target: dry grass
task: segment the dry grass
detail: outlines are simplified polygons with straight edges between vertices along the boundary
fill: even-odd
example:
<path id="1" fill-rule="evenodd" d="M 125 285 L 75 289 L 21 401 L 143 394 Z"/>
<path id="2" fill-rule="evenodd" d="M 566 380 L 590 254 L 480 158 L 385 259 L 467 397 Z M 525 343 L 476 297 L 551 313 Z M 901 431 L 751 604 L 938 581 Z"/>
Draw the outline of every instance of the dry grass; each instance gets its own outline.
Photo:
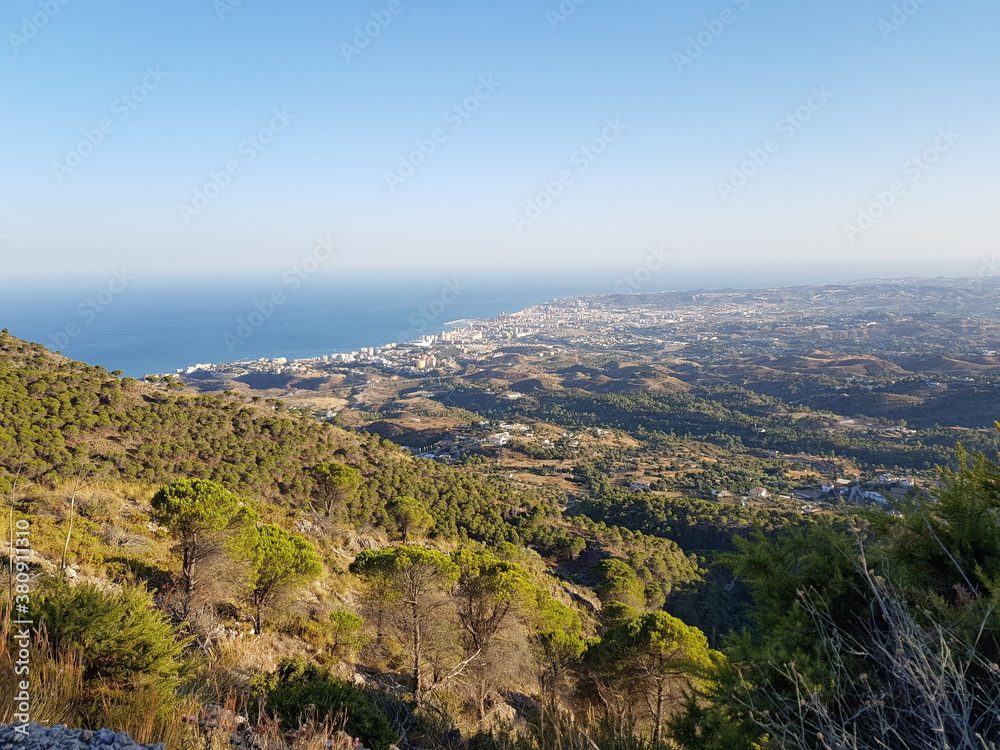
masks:
<path id="1" fill-rule="evenodd" d="M 231 695 L 222 703 L 201 706 L 181 717 L 187 730 L 177 747 L 203 748 L 207 750 L 230 750 L 235 747 L 259 750 L 355 750 L 354 739 L 343 731 L 347 717 L 342 713 L 320 721 L 308 715 L 300 722 L 298 729 L 292 732 L 284 732 L 277 717 L 260 716 L 256 723 L 251 723 L 238 712 L 244 707 L 240 700 Z M 167 742 L 168 747 L 175 746 Z"/>
<path id="2" fill-rule="evenodd" d="M 30 675 L 16 675 L 18 654 L 11 647 L 14 629 L 9 607 L 2 603 L 0 626 L 0 723 L 15 723 L 15 700 L 19 681 L 28 678 L 31 698 L 30 719 L 45 725 L 63 724 L 75 728 L 95 729 L 108 728 L 126 732 L 140 743 L 164 742 L 171 749 L 229 750 L 232 746 L 269 750 L 354 750 L 354 740 L 343 732 L 347 716 L 340 715 L 321 722 L 307 716 L 296 732 L 282 733 L 277 719 L 265 716 L 252 726 L 239 714 L 247 708 L 244 686 L 234 675 L 243 676 L 242 666 L 255 650 L 252 645 L 223 642 L 218 648 L 211 671 L 204 676 L 199 692 L 180 699 L 166 698 L 156 682 L 136 682 L 124 687 L 108 685 L 87 687 L 84 683 L 82 666 L 79 659 L 54 651 L 43 628 L 33 634 L 30 652 Z M 203 702 L 210 696 L 222 696 L 218 703 Z"/>
<path id="3" fill-rule="evenodd" d="M 592 716 L 579 719 L 567 711 L 548 709 L 531 721 L 516 729 L 510 728 L 492 733 L 493 743 L 490 750 L 666 750 L 674 745 L 652 743 L 635 736 L 630 732 L 617 730 L 604 726 Z"/>
<path id="4" fill-rule="evenodd" d="M 14 723 L 15 697 L 19 690 L 19 683 L 27 678 L 29 685 L 31 719 L 44 724 L 69 723 L 75 720 L 79 709 L 85 698 L 83 683 L 83 669 L 78 659 L 67 655 L 54 653 L 44 633 L 39 637 L 33 637 L 30 647 L 28 674 L 19 674 L 17 645 L 12 642 L 11 637 L 20 627 L 12 624 L 11 611 L 8 606 L 3 606 L 0 624 L 0 723 Z"/>
<path id="5" fill-rule="evenodd" d="M 30 719 L 45 725 L 64 724 L 70 727 L 96 729 L 105 727 L 127 732 L 139 742 L 166 741 L 169 747 L 182 747 L 186 732 L 181 719 L 185 711 L 189 711 L 194 701 L 165 703 L 163 690 L 153 681 L 137 681 L 126 686 L 87 686 L 84 682 L 84 670 L 79 658 L 54 650 L 43 626 L 34 632 L 30 641 L 29 674 L 17 674 L 18 654 L 10 638 L 20 626 L 13 625 L 9 607 L 4 603 L 0 608 L 0 709 L 0 723 L 14 723 L 15 700 L 21 680 L 29 681 Z"/>
<path id="6" fill-rule="evenodd" d="M 976 655 L 975 644 L 964 643 L 940 623 L 920 624 L 900 591 L 869 569 L 862 554 L 860 570 L 871 597 L 873 613 L 884 625 L 855 636 L 841 630 L 817 603 L 804 594 L 802 598 L 820 633 L 822 649 L 833 669 L 833 685 L 819 686 L 812 683 L 791 663 L 778 670 L 798 691 L 794 699 L 769 692 L 779 705 L 769 711 L 755 711 L 751 688 L 744 684 L 746 706 L 751 709 L 754 720 L 785 747 L 830 750 L 997 750 L 996 740 L 1000 732 L 1000 668 Z M 871 674 L 858 672 L 849 662 L 870 664 Z M 984 625 L 992 612 L 984 613 Z"/>

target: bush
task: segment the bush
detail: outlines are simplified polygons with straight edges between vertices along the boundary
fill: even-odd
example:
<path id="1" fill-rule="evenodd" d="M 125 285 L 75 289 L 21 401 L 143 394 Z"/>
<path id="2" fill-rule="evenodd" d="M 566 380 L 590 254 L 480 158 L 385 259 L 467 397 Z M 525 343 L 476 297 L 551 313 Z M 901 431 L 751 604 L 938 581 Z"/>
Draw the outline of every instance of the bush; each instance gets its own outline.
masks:
<path id="1" fill-rule="evenodd" d="M 266 713 L 276 715 L 287 732 L 297 730 L 306 713 L 307 706 L 315 706 L 314 719 L 322 722 L 343 715 L 345 719 L 344 730 L 353 736 L 361 738 L 365 747 L 381 750 L 387 750 L 398 738 L 387 718 L 368 700 L 362 691 L 345 681 L 334 677 L 328 672 L 299 658 L 281 660 L 275 672 L 257 677 L 253 682 L 259 709 Z"/>
<path id="2" fill-rule="evenodd" d="M 90 583 L 71 587 L 65 582 L 53 579 L 44 583 L 37 599 L 37 621 L 43 624 L 54 649 L 80 658 L 86 680 L 99 680 L 115 683 L 127 682 L 137 675 L 154 676 L 165 685 L 174 686 L 190 666 L 183 656 L 183 650 L 188 641 L 179 640 L 176 631 L 162 612 L 155 608 L 151 595 L 142 587 L 126 586 L 117 591 L 104 591 Z"/>
<path id="3" fill-rule="evenodd" d="M 31 712 L 40 719 L 94 729 L 109 726 L 128 733 L 142 743 L 174 738 L 179 730 L 180 701 L 177 690 L 193 665 L 183 652 L 188 641 L 179 639 L 176 630 L 154 604 L 146 589 L 129 585 L 117 591 L 104 591 L 89 583 L 73 587 L 60 580 L 47 580 L 40 586 L 34 615 L 39 625 L 32 643 L 37 664 L 32 670 L 34 692 L 42 701 Z M 0 664 L 0 683 L 5 679 Z"/>

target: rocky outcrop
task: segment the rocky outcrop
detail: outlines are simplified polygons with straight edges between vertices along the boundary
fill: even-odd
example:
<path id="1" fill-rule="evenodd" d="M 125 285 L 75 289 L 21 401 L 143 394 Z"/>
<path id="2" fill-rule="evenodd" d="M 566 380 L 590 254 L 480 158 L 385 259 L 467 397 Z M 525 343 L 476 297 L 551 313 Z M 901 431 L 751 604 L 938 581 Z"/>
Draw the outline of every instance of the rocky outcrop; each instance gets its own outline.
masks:
<path id="1" fill-rule="evenodd" d="M 137 743 L 129 734 L 108 729 L 92 730 L 74 730 L 63 725 L 45 726 L 32 721 L 26 724 L 8 724 L 0 726 L 0 750 L 165 750 L 165 743 L 145 744 Z"/>

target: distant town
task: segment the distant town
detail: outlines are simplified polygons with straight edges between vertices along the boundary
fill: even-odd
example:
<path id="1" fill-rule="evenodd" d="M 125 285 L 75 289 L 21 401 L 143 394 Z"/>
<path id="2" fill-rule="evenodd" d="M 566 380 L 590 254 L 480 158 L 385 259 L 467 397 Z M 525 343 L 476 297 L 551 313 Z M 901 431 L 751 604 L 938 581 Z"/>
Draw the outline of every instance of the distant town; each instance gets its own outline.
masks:
<path id="1" fill-rule="evenodd" d="M 571 504 L 579 491 L 573 476 L 583 464 L 615 461 L 610 485 L 634 492 L 671 497 L 691 496 L 749 507 L 780 507 L 806 514 L 825 511 L 842 502 L 883 507 L 894 514 L 893 502 L 918 496 L 937 482 L 933 467 L 956 440 L 989 446 L 994 439 L 991 420 L 980 404 L 995 401 L 1000 393 L 998 286 L 995 280 L 907 279 L 797 288 L 592 295 L 550 301 L 492 319 L 454 319 L 440 332 L 411 340 L 300 359 L 277 357 L 222 363 L 201 363 L 147 378 L 244 399 L 269 399 L 314 418 L 386 437 L 420 457 L 454 465 L 480 460 L 519 483 L 562 488 Z M 649 440 L 657 431 L 678 435 L 697 448 L 690 458 L 666 454 Z M 720 470 L 723 463 L 743 469 Z"/>

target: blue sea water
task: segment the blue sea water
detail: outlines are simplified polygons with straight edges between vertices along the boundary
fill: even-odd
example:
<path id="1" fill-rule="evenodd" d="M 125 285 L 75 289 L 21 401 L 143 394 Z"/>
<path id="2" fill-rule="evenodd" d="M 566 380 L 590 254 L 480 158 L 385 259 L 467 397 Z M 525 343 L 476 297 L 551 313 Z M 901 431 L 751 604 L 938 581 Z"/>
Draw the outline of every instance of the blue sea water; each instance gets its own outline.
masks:
<path id="1" fill-rule="evenodd" d="M 296 285 L 280 278 L 200 281 L 136 278 L 124 285 L 109 275 L 105 280 L 6 289 L 0 300 L 0 325 L 22 339 L 38 342 L 71 358 L 139 377 L 152 373 L 172 372 L 187 365 L 283 356 L 291 359 L 354 350 L 443 331 L 447 322 L 464 318 L 493 317 L 557 297 L 612 291 L 605 277 L 562 279 L 547 277 L 515 280 L 492 277 L 435 276 L 400 278 L 307 279 Z"/>
<path id="2" fill-rule="evenodd" d="M 629 274 L 625 273 L 527 273 L 519 276 L 488 274 L 401 276 L 370 275 L 347 278 L 308 278 L 296 285 L 283 278 L 174 279 L 141 277 L 123 282 L 107 278 L 28 284 L 5 283 L 0 286 L 0 327 L 21 338 L 37 342 L 72 358 L 137 377 L 152 373 L 172 372 L 187 365 L 283 356 L 292 359 L 353 350 L 440 332 L 449 321 L 465 318 L 493 317 L 552 299 L 591 293 L 611 293 Z M 741 269 L 663 273 L 636 287 L 636 291 L 734 287 L 739 288 L 842 281 L 848 276 L 818 271 L 780 274 Z"/>

